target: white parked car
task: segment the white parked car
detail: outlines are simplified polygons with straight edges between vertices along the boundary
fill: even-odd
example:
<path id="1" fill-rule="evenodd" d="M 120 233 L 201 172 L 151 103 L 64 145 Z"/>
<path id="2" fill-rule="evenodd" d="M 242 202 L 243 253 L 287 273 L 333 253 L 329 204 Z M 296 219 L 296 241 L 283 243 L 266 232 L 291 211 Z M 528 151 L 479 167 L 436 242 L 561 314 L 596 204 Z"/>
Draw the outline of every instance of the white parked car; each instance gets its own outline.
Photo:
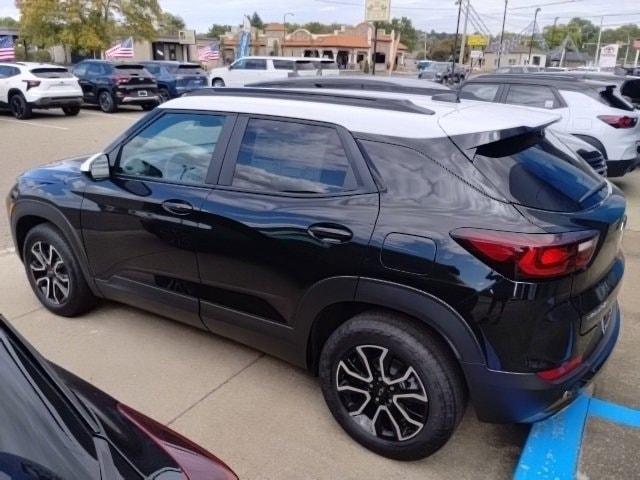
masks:
<path id="1" fill-rule="evenodd" d="M 607 176 L 612 177 L 620 177 L 633 170 L 640 164 L 640 112 L 620 95 L 616 84 L 607 82 L 579 79 L 575 75 L 547 74 L 528 74 L 484 75 L 472 78 L 460 87 L 460 98 L 524 106 L 534 109 L 550 111 L 561 116 L 561 120 L 557 123 L 556 130 L 574 135 L 600 150 L 607 162 Z"/>
<path id="2" fill-rule="evenodd" d="M 209 85 L 217 87 L 227 86 L 232 87 L 241 87 L 250 83 L 287 78 L 293 74 L 297 76 L 316 75 L 325 69 L 329 72 L 337 69 L 337 64 L 329 59 L 298 57 L 251 56 L 240 58 L 229 66 L 212 69 L 208 74 L 209 80 Z M 320 65 L 320 62 L 327 62 L 327 67 Z M 335 65 L 335 69 L 330 68 L 331 64 Z"/>
<path id="3" fill-rule="evenodd" d="M 27 119 L 31 117 L 33 109 L 42 109 L 61 108 L 67 116 L 73 116 L 79 113 L 83 95 L 77 78 L 64 67 L 49 64 L 26 62 L 14 62 L 10 63 L 0 63 L 0 107 L 8 108 L 17 119 Z"/>

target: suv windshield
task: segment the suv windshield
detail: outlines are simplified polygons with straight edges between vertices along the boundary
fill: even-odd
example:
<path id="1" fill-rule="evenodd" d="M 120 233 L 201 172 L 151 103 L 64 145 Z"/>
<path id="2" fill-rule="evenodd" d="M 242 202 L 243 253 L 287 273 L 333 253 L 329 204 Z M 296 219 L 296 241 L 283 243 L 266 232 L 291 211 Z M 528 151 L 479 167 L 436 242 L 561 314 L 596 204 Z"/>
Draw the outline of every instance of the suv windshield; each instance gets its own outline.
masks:
<path id="1" fill-rule="evenodd" d="M 582 210 L 598 203 L 607 196 L 606 182 L 585 162 L 574 154 L 552 133 L 535 132 L 516 136 L 479 146 L 472 161 L 476 166 L 509 201 L 526 206 L 544 210 L 570 212 Z"/>

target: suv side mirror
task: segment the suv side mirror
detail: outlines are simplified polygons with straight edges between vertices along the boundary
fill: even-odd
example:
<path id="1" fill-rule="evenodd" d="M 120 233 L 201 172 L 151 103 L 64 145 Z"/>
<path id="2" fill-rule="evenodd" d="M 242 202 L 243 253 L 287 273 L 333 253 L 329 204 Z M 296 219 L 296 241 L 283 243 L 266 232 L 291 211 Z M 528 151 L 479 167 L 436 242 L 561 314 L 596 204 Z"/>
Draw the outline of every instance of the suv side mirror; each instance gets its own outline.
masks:
<path id="1" fill-rule="evenodd" d="M 83 162 L 80 169 L 84 173 L 94 180 L 99 180 L 108 179 L 110 176 L 109 157 L 104 153 L 97 153 Z"/>

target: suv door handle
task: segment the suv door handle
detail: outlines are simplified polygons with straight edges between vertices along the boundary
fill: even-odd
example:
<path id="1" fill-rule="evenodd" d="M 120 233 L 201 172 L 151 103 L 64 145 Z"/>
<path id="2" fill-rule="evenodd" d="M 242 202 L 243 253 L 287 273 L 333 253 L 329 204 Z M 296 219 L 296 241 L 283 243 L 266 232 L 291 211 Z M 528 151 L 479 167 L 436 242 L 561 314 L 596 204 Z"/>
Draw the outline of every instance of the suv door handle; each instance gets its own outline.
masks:
<path id="1" fill-rule="evenodd" d="M 325 243 L 336 244 L 347 242 L 352 239 L 353 233 L 347 228 L 341 225 L 329 224 L 323 224 L 321 223 L 312 225 L 307 229 L 310 236 Z"/>
<path id="2" fill-rule="evenodd" d="M 189 203 L 185 201 L 181 200 L 167 200 L 162 203 L 162 208 L 166 211 L 173 214 L 178 215 L 186 215 L 190 214 L 193 210 L 193 206 Z"/>

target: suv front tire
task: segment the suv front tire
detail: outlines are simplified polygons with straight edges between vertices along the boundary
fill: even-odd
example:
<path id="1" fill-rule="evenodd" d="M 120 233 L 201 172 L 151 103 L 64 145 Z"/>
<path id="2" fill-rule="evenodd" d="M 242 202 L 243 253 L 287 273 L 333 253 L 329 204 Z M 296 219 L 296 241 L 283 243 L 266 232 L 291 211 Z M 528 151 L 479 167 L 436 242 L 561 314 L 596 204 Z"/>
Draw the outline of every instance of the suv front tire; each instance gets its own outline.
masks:
<path id="1" fill-rule="evenodd" d="M 417 460 L 431 455 L 446 443 L 461 420 L 466 404 L 464 382 L 459 368 L 445 343 L 409 318 L 384 311 L 371 311 L 359 314 L 340 326 L 328 339 L 321 353 L 319 371 L 324 398 L 334 417 L 351 437 L 367 448 L 383 456 L 399 460 Z"/>

